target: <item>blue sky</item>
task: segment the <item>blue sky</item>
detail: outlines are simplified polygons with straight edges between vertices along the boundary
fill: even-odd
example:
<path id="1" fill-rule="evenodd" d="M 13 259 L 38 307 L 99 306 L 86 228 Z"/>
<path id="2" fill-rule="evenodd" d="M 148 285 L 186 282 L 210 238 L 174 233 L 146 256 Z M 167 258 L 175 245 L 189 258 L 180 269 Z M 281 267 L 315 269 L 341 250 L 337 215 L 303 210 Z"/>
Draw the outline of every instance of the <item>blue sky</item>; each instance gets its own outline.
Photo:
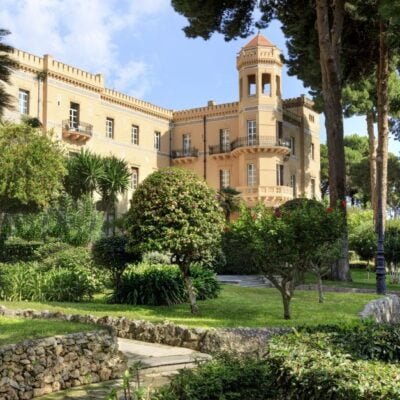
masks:
<path id="1" fill-rule="evenodd" d="M 236 101 L 238 97 L 237 73 L 235 64 L 237 51 L 250 39 L 225 42 L 221 35 L 214 35 L 208 42 L 201 39 L 187 39 L 182 31 L 187 21 L 172 9 L 168 0 L 0 0 L 0 27 L 9 29 L 12 33 L 7 41 L 18 48 L 38 55 L 51 54 L 57 59 L 95 73 L 102 72 L 108 86 L 167 108 L 176 109 L 190 108 L 204 105 L 211 99 L 218 103 Z M 283 73 L 282 79 L 283 93 L 284 98 L 295 97 L 307 92 L 300 81 Z M 261 32 L 285 53 L 285 40 L 278 23 L 274 22 Z M 364 117 L 345 119 L 345 134 L 357 133 L 366 134 Z M 400 146 L 398 142 L 390 141 L 390 151 L 399 153 Z M 321 141 L 325 140 L 324 124 L 321 119 Z"/>

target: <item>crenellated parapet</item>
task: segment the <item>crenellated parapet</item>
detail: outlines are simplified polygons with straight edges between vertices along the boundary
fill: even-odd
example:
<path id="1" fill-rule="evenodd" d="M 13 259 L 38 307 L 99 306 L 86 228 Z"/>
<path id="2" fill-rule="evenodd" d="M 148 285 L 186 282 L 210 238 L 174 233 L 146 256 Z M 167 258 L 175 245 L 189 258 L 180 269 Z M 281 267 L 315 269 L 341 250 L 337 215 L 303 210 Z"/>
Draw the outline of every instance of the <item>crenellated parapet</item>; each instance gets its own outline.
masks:
<path id="1" fill-rule="evenodd" d="M 203 118 L 204 116 L 209 117 L 223 116 L 233 114 L 238 114 L 238 102 L 230 102 L 232 103 L 214 104 L 208 106 L 177 111 L 173 111 L 173 118 L 174 122 Z"/>
<path id="2" fill-rule="evenodd" d="M 317 112 L 315 109 L 315 103 L 310 99 L 303 95 L 295 98 L 291 98 L 283 100 L 282 105 L 284 109 L 294 108 L 299 107 L 305 107 L 313 111 Z"/>

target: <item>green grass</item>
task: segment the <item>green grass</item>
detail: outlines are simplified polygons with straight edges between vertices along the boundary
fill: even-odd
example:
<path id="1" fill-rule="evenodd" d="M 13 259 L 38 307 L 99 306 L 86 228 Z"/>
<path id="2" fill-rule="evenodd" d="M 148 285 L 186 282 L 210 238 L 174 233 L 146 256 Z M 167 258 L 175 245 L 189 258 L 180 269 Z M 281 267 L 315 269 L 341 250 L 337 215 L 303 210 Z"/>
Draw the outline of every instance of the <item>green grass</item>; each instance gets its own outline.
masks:
<path id="1" fill-rule="evenodd" d="M 224 285 L 220 295 L 217 299 L 208 300 L 199 302 L 200 310 L 200 315 L 192 316 L 187 304 L 168 307 L 164 306 L 138 306 L 106 304 L 99 299 L 90 303 L 40 303 L 18 302 L 0 302 L 6 306 L 12 308 L 29 308 L 39 310 L 61 311 L 71 314 L 90 314 L 98 316 L 106 315 L 127 317 L 131 319 L 143 319 L 155 322 L 161 322 L 165 320 L 194 327 L 236 327 L 291 326 L 349 322 L 358 320 L 357 314 L 368 301 L 378 297 L 372 294 L 336 293 L 326 293 L 326 301 L 322 304 L 318 304 L 316 291 L 297 291 L 292 301 L 292 320 L 288 321 L 283 320 L 282 304 L 279 292 L 275 289 L 255 288 L 247 288 L 230 285 Z"/>
<path id="2" fill-rule="evenodd" d="M 34 339 L 59 335 L 63 335 L 76 332 L 81 332 L 98 329 L 98 327 L 91 325 L 67 322 L 65 321 L 28 319 L 3 317 L 1 315 L 0 320 L 0 345 L 13 343 L 17 343 L 26 339 Z"/>
<path id="3" fill-rule="evenodd" d="M 323 280 L 324 285 L 345 287 L 360 288 L 365 288 L 373 290 L 377 289 L 376 288 L 376 277 L 374 272 L 370 272 L 368 275 L 368 271 L 364 269 L 351 269 L 352 282 L 343 282 L 337 281 Z M 388 275 L 387 278 L 387 289 L 394 291 L 400 291 L 400 284 L 391 284 Z M 305 281 L 305 283 L 316 283 L 315 275 L 311 274 L 307 274 Z"/>

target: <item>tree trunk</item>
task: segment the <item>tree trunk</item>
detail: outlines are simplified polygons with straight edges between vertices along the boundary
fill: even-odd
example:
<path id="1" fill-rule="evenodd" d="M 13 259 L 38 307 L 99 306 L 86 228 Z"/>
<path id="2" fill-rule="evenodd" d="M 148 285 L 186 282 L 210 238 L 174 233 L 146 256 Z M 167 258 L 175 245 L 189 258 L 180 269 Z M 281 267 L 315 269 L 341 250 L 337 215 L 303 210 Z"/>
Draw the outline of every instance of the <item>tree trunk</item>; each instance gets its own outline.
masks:
<path id="1" fill-rule="evenodd" d="M 376 162 L 376 141 L 374 131 L 374 115 L 373 111 L 369 111 L 366 116 L 368 136 L 369 138 L 370 167 L 370 178 L 371 200 L 371 207 L 373 211 L 374 218 L 374 222 L 376 222 Z"/>
<path id="2" fill-rule="evenodd" d="M 3 230 L 6 220 L 6 213 L 0 211 L 0 247 L 2 247 L 2 246 L 6 240 L 7 239 L 6 234 Z"/>
<path id="3" fill-rule="evenodd" d="M 284 289 L 281 292 L 283 304 L 284 312 L 284 319 L 288 320 L 291 319 L 290 309 L 290 305 L 291 297 L 287 295 L 287 294 Z"/>
<path id="4" fill-rule="evenodd" d="M 181 269 L 185 286 L 189 297 L 190 306 L 192 315 L 193 314 L 197 314 L 199 311 L 196 301 L 196 296 L 192 281 L 189 275 L 189 269 L 190 268 L 186 267 L 181 268 Z"/>
<path id="5" fill-rule="evenodd" d="M 376 186 L 377 202 L 376 229 L 378 242 L 376 258 L 375 260 L 376 266 L 377 294 L 386 294 L 384 247 L 384 234 L 386 214 L 387 190 L 387 174 L 388 152 L 388 103 L 389 105 L 388 92 L 389 64 L 389 51 L 387 43 L 387 23 L 381 20 L 380 22 L 379 55 L 379 67 L 377 85 L 378 113 L 378 145 L 376 163 L 377 177 Z"/>
<path id="6" fill-rule="evenodd" d="M 323 303 L 324 301 L 323 287 L 322 282 L 322 278 L 320 273 L 318 272 L 316 273 L 317 281 L 318 295 L 319 299 L 319 303 Z"/>
<path id="7" fill-rule="evenodd" d="M 325 123 L 327 135 L 329 170 L 329 181 L 330 203 L 331 207 L 337 207 L 339 203 L 345 205 L 346 195 L 346 189 L 343 120 L 341 100 L 342 88 L 340 68 L 341 39 L 343 27 L 344 15 L 344 0 L 336 0 L 332 6 L 333 16 L 332 27 L 330 23 L 329 12 L 329 6 L 330 2 L 327 0 L 316 0 L 317 21 L 320 55 L 320 59 L 322 83 L 322 92 L 324 104 Z M 344 225 L 342 255 L 333 268 L 333 279 L 344 281 L 350 281 L 350 275 L 348 257 L 348 243 L 346 221 L 346 208 L 342 207 L 345 223 Z"/>

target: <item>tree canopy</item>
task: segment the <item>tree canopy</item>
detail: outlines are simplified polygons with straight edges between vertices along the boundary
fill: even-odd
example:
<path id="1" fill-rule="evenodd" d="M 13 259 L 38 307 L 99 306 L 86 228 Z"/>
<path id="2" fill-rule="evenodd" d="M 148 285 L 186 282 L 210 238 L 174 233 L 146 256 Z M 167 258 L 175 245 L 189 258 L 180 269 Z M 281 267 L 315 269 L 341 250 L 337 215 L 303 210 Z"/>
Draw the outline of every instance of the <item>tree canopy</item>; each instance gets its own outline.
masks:
<path id="1" fill-rule="evenodd" d="M 126 216 L 126 228 L 128 240 L 128 249 L 134 252 L 138 251 L 142 253 L 149 251 L 155 251 L 166 252 L 172 255 L 172 261 L 178 265 L 181 269 L 190 298 L 192 311 L 197 312 L 196 300 L 190 278 L 190 265 L 194 262 L 201 262 L 211 254 L 218 249 L 224 221 L 224 215 L 219 205 L 214 191 L 209 188 L 206 183 L 191 171 L 175 168 L 166 168 L 155 172 L 147 177 L 138 187 L 134 193 L 131 202 L 131 206 Z"/>

